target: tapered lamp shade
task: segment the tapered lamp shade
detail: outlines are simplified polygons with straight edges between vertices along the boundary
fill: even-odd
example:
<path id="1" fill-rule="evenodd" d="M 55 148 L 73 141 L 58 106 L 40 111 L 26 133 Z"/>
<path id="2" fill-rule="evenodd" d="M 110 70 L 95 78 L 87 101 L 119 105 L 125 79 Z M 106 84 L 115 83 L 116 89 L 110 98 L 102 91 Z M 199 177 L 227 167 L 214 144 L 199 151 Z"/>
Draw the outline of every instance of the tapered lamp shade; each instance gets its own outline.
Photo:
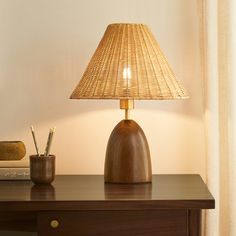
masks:
<path id="1" fill-rule="evenodd" d="M 100 42 L 79 83 L 73 92 L 70 98 L 77 99 L 175 99 L 188 97 L 184 89 L 175 78 L 174 74 L 160 48 L 153 35 L 147 26 L 142 24 L 110 24 L 107 28 Z"/>
<path id="2" fill-rule="evenodd" d="M 107 145 L 105 161 L 104 176 L 106 183 L 150 183 L 152 180 L 152 173 L 150 152 L 147 140 L 141 127 L 134 121 L 129 118 L 129 109 L 133 108 L 134 99 L 161 99 L 178 99 L 187 98 L 188 96 L 183 88 L 177 80 L 167 61 L 154 37 L 148 27 L 142 24 L 111 24 L 107 28 L 100 42 L 79 83 L 74 90 L 71 96 L 72 99 L 120 99 L 120 109 L 125 109 L 125 119 L 118 123 L 111 134 Z"/>

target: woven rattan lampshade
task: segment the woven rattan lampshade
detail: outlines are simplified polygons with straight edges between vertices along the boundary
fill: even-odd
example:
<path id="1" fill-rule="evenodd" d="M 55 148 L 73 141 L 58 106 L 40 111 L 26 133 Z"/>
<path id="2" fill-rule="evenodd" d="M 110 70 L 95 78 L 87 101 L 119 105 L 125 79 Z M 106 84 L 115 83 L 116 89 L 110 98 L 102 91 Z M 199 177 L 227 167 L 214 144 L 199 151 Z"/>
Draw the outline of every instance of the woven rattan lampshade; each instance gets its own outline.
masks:
<path id="1" fill-rule="evenodd" d="M 159 46 L 151 32 L 147 26 L 142 24 L 126 24 L 110 24 L 107 28 L 81 80 L 71 95 L 71 99 L 176 99 L 188 97 L 184 89 L 175 78 L 175 76 Z"/>

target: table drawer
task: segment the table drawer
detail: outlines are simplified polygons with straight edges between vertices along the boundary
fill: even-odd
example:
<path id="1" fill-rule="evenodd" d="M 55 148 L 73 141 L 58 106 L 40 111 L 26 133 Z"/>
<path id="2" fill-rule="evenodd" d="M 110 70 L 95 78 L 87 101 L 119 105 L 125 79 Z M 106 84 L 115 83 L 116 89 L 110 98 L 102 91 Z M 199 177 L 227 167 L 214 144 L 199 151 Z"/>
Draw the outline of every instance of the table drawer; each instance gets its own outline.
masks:
<path id="1" fill-rule="evenodd" d="M 149 211 L 141 210 L 136 210 L 134 211 L 66 211 L 44 212 L 39 212 L 37 224 L 39 236 L 65 236 L 102 236 L 109 235 L 116 236 L 133 236 L 131 235 L 140 236 L 187 236 L 187 210 L 147 210 Z"/>

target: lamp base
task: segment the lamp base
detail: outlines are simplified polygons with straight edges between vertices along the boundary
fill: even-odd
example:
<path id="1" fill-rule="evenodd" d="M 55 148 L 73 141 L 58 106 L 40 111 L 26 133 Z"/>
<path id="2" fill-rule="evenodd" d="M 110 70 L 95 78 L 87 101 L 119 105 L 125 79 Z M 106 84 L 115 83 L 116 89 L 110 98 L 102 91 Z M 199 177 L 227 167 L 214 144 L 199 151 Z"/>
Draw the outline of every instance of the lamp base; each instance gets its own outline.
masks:
<path id="1" fill-rule="evenodd" d="M 150 153 L 148 143 L 144 133 L 140 126 L 136 122 L 132 120 L 121 120 L 116 126 L 113 130 L 110 136 L 107 147 L 106 151 L 105 166 L 104 173 L 105 183 L 126 183 L 130 184 L 135 183 L 150 183 L 152 180 L 152 173 Z"/>

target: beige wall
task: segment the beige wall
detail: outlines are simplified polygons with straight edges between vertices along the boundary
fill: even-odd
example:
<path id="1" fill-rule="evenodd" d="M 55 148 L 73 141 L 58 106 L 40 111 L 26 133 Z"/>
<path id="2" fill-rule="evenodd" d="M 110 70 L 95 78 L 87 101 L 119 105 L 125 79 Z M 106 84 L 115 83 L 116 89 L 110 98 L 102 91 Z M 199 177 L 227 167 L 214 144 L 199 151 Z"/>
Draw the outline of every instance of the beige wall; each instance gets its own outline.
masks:
<path id="1" fill-rule="evenodd" d="M 113 22 L 135 22 L 148 24 L 159 42 L 178 78 L 185 86 L 191 95 L 191 99 L 184 101 L 137 101 L 132 116 L 142 127 L 148 138 L 152 155 L 153 173 L 199 173 L 205 178 L 205 159 L 203 115 L 203 103 L 199 57 L 199 44 L 197 7 L 194 1 L 182 0 L 58 0 L 0 0 L 0 108 L 0 140 L 23 140 L 27 147 L 27 154 L 35 153 L 29 127 L 32 123 L 35 127 L 41 150 L 43 150 L 49 128 L 56 125 L 56 133 L 52 149 L 57 156 L 57 174 L 102 174 L 106 144 L 111 131 L 118 121 L 123 118 L 123 111 L 119 110 L 118 101 L 105 101 L 69 100 L 69 96 L 79 80 L 107 25 Z"/>

